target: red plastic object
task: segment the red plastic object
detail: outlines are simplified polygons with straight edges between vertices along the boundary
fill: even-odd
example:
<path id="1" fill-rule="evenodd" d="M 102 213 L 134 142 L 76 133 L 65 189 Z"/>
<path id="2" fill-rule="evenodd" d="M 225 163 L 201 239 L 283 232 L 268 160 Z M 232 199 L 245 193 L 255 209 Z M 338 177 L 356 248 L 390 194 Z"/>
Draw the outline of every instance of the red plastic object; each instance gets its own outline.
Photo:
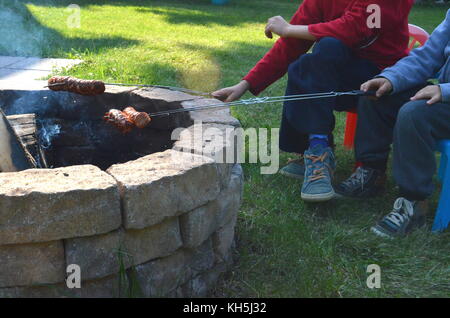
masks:
<path id="1" fill-rule="evenodd" d="M 344 139 L 344 147 L 349 150 L 353 149 L 354 145 L 354 141 L 356 133 L 356 129 L 358 116 L 355 108 L 354 110 L 347 112 L 347 116 L 346 123 Z"/>
<path id="2" fill-rule="evenodd" d="M 429 33 L 422 28 L 411 24 L 409 26 L 409 30 L 411 41 L 409 46 L 408 49 L 410 51 L 415 48 L 415 45 L 418 44 L 419 46 L 423 46 L 426 43 L 430 36 Z"/>
<path id="3" fill-rule="evenodd" d="M 356 131 L 357 121 L 358 117 L 357 114 L 356 109 L 348 112 L 347 115 L 345 132 L 344 141 L 344 147 L 349 150 L 352 150 L 354 147 L 354 142 Z M 426 42 L 430 35 L 425 30 L 420 27 L 410 24 L 409 27 L 409 31 L 411 40 L 408 49 L 410 51 L 415 48 L 416 45 L 423 46 Z"/>

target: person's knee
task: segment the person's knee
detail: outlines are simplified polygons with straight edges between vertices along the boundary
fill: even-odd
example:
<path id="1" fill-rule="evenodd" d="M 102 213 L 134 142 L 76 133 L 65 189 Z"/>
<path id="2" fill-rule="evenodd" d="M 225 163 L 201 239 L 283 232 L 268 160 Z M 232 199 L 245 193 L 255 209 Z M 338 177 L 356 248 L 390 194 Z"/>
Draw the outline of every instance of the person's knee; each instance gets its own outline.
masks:
<path id="1" fill-rule="evenodd" d="M 372 100 L 368 97 L 361 97 L 358 103 L 358 110 L 362 111 L 360 112 L 366 112 L 364 111 L 369 110 L 373 107 L 374 101 Z"/>
<path id="2" fill-rule="evenodd" d="M 348 57 L 349 48 L 340 40 L 332 37 L 325 37 L 318 41 L 314 46 L 312 56 L 317 60 L 321 62 L 329 62 L 340 63 Z"/>
<path id="3" fill-rule="evenodd" d="M 431 107 L 426 104 L 426 101 L 412 101 L 407 103 L 402 107 L 400 109 L 398 117 L 398 122 L 419 122 L 423 120 L 424 120 L 425 115 L 429 107 Z"/>
<path id="4" fill-rule="evenodd" d="M 358 116 L 363 117 L 367 117 L 372 118 L 373 114 L 379 112 L 379 110 L 381 110 L 384 105 L 380 105 L 380 102 L 371 98 L 367 97 L 361 97 L 358 103 L 357 109 L 358 111 Z"/>
<path id="5" fill-rule="evenodd" d="M 413 128 L 416 129 L 426 122 L 426 115 L 428 106 L 425 101 L 413 101 L 409 102 L 402 107 L 400 109 L 397 120 L 397 126 L 399 131 L 409 131 Z"/>
<path id="6" fill-rule="evenodd" d="M 301 57 L 289 65 L 288 69 L 288 73 L 289 77 L 290 77 L 299 73 L 300 66 L 302 63 L 303 56 Z"/>
<path id="7" fill-rule="evenodd" d="M 335 38 L 329 37 L 325 37 L 316 43 L 311 54 L 305 54 L 289 65 L 288 70 L 288 75 L 293 76 L 297 76 L 301 69 L 303 72 L 316 71 L 320 69 L 322 65 L 326 68 L 322 71 L 326 71 L 333 65 L 342 65 L 348 57 L 348 49 L 343 42 Z"/>
<path id="8" fill-rule="evenodd" d="M 311 54 L 304 54 L 299 58 L 288 66 L 288 74 L 289 78 L 297 78 L 297 76 L 299 76 L 301 71 L 303 72 L 307 72 L 311 71 L 311 68 L 314 64 L 311 57 Z"/>
<path id="9" fill-rule="evenodd" d="M 346 47 L 344 43 L 340 40 L 336 38 L 330 37 L 325 37 L 317 41 L 317 42 L 314 47 L 314 50 L 319 51 L 324 51 L 333 52 L 333 50 L 339 50 L 344 48 L 345 49 Z"/>

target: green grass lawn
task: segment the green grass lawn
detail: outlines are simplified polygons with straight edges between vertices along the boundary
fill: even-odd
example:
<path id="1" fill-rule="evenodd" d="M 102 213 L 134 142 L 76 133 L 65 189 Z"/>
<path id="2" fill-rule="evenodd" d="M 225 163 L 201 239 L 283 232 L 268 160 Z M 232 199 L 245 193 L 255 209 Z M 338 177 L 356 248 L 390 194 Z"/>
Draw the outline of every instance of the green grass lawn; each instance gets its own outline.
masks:
<path id="1" fill-rule="evenodd" d="M 439 235 L 431 234 L 429 228 L 417 232 L 406 239 L 388 241 L 374 237 L 368 230 L 376 220 L 391 210 L 396 194 L 391 177 L 388 191 L 381 198 L 361 201 L 340 201 L 317 205 L 306 204 L 300 200 L 298 182 L 278 175 L 261 175 L 259 164 L 246 164 L 244 201 L 240 212 L 237 233 L 238 263 L 215 292 L 216 296 L 239 297 L 448 297 L 450 293 L 450 236 L 448 232 Z M 266 39 L 263 32 L 266 19 L 274 15 L 292 16 L 298 5 L 298 1 L 232 0 L 230 5 L 223 7 L 212 6 L 209 0 L 187 0 L 121 1 L 81 0 L 76 1 L 81 7 L 81 29 L 68 29 L 65 22 L 69 13 L 65 9 L 71 0 L 47 1 L 16 1 L 14 9 L 10 1 L 0 0 L 7 9 L 2 9 L 0 25 L 9 37 L 0 37 L 0 55 L 20 54 L 67 58 L 81 58 L 87 62 L 67 73 L 79 77 L 131 83 L 148 83 L 177 86 L 206 91 L 236 83 L 273 44 L 273 40 Z M 234 109 L 233 113 L 245 127 L 279 127 L 281 104 Z M 447 7 L 414 7 L 410 22 L 419 25 L 431 32 L 444 18 Z M 338 162 L 337 179 L 347 178 L 353 164 L 353 154 L 341 148 L 345 114 L 338 114 L 336 134 L 339 145 L 337 151 Z M 382 270 L 382 289 L 371 290 L 366 287 L 366 269 L 369 264 L 379 264 Z M 262 96 L 284 95 L 285 78 L 269 88 Z M 18 28 L 4 25 L 6 12 Z M 436 209 L 438 194 L 432 199 L 432 211 Z M 280 164 L 285 164 L 289 156 L 283 153 Z M 14 14 L 18 14 L 23 18 L 17 20 Z"/>

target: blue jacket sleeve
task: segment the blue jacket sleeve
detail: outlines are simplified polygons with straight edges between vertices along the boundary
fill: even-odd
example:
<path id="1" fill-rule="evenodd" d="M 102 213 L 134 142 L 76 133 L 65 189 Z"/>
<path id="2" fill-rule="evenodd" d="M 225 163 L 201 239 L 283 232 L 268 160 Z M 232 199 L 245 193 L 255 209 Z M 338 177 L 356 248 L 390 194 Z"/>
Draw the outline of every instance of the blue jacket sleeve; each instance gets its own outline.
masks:
<path id="1" fill-rule="evenodd" d="M 445 20 L 434 31 L 427 42 L 423 47 L 413 50 L 409 56 L 402 59 L 395 65 L 387 69 L 379 75 L 391 81 L 394 89 L 394 93 L 400 92 L 421 84 L 431 78 L 442 68 L 445 63 L 445 50 L 450 38 L 450 9 Z M 443 94 L 448 94 L 447 87 L 441 87 Z"/>
<path id="2" fill-rule="evenodd" d="M 450 101 L 450 83 L 447 83 L 443 84 L 439 84 L 440 88 L 441 88 L 442 96 L 442 101 L 446 103 L 449 103 Z"/>

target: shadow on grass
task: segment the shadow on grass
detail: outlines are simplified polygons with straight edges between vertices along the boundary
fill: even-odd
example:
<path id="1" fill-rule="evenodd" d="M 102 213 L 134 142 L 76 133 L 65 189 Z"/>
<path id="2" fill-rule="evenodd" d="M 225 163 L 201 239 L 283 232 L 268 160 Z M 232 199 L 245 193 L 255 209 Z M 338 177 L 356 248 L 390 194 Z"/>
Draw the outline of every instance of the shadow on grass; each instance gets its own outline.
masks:
<path id="1" fill-rule="evenodd" d="M 74 51 L 79 52 L 98 52 L 105 48 L 109 48 L 126 47 L 138 44 L 140 41 L 127 39 L 122 37 L 112 36 L 92 38 L 66 37 L 56 31 L 41 24 L 26 7 L 25 2 L 0 0 L 0 30 L 2 30 L 2 35 L 0 39 L 0 55 L 25 56 L 47 56 L 58 50 L 66 52 Z"/>
<path id="2" fill-rule="evenodd" d="M 232 0 L 229 4 L 222 6 L 213 5 L 210 0 L 141 0 L 119 0 L 115 1 L 107 0 L 77 0 L 76 4 L 82 8 L 86 8 L 90 6 L 99 6 L 104 5 L 122 7 L 135 7 L 136 12 L 157 14 L 165 16 L 168 22 L 174 24 L 196 24 L 200 25 L 211 24 L 219 24 L 232 26 L 255 22 L 260 23 L 273 15 L 284 14 L 288 17 L 293 16 L 292 6 L 292 2 L 287 0 L 281 0 L 276 2 L 270 1 L 242 1 Z M 73 0 L 16 0 L 21 3 L 29 3 L 37 6 L 66 7 L 73 3 Z M 259 7 L 255 11 L 255 6 Z"/>

